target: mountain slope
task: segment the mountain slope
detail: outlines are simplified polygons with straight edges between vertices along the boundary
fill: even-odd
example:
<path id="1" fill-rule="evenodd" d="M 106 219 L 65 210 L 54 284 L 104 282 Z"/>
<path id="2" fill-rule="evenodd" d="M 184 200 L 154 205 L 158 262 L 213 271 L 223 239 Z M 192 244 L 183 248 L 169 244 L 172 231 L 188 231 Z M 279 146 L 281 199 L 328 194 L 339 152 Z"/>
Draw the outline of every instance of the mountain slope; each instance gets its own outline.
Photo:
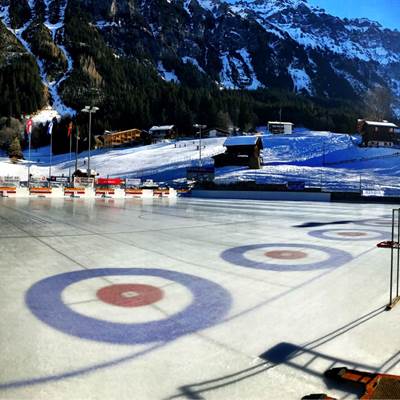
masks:
<path id="1" fill-rule="evenodd" d="M 355 103 L 364 101 L 367 91 L 378 85 L 386 89 L 391 98 L 391 108 L 400 118 L 400 32 L 385 29 L 377 23 L 363 19 L 347 20 L 334 17 L 308 4 L 306 0 L 49 0 L 0 0 L 2 21 L 24 46 L 27 53 L 32 53 L 36 58 L 41 80 L 50 93 L 49 100 L 61 114 L 72 114 L 87 102 L 96 102 L 113 115 L 108 124 L 118 121 L 117 110 L 109 104 L 122 96 L 128 101 L 136 120 L 140 111 L 151 117 L 143 117 L 137 127 L 151 122 L 163 122 L 175 116 L 167 106 L 158 121 L 154 121 L 155 110 L 160 110 L 158 96 L 175 90 L 177 98 L 170 100 L 179 111 L 179 115 L 195 112 L 189 119 L 200 117 L 198 101 L 190 101 L 192 94 L 182 95 L 182 90 L 205 90 L 204 96 L 220 97 L 214 91 L 219 89 L 264 90 L 276 89 L 318 99 L 319 104 L 335 99 L 343 99 Z M 234 107 L 215 105 L 237 123 L 234 109 L 241 105 L 240 98 Z M 249 113 L 260 115 L 255 102 Z M 169 82 L 182 85 L 182 89 L 173 89 Z M 177 107 L 178 97 L 186 102 Z"/>

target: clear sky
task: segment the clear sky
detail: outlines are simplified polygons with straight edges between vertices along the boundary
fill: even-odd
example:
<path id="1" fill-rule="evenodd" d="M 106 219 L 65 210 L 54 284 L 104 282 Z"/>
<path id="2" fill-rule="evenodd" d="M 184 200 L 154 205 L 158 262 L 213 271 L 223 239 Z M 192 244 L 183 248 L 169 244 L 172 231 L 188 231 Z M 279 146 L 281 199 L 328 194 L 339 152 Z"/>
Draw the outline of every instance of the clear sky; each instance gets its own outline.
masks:
<path id="1" fill-rule="evenodd" d="M 400 31 L 400 0 L 307 0 L 310 4 L 318 6 L 325 9 L 327 13 L 341 17 L 355 18 L 360 17 L 365 17 L 372 20 L 378 21 L 382 26 L 393 29 L 396 28 Z"/>

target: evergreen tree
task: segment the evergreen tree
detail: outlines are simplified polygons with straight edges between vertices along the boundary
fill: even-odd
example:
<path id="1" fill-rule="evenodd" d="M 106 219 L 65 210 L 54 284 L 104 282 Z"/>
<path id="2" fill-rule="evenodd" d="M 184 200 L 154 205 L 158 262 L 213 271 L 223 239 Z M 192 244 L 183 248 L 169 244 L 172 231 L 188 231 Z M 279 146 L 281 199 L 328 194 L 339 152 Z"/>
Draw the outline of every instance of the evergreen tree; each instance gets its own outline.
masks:
<path id="1" fill-rule="evenodd" d="M 20 141 L 19 137 L 15 137 L 11 143 L 8 150 L 8 154 L 11 159 L 23 159 L 23 155 L 22 153 Z"/>

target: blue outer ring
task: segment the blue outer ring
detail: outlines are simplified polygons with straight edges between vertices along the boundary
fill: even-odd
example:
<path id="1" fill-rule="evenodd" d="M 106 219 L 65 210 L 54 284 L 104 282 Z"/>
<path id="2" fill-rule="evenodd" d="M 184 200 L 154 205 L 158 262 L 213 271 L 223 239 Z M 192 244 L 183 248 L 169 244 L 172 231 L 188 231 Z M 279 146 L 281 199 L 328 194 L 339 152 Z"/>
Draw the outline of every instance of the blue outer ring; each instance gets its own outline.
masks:
<path id="1" fill-rule="evenodd" d="M 65 333 L 85 339 L 118 344 L 139 344 L 159 341 L 162 342 L 171 341 L 183 335 L 212 326 L 220 321 L 229 311 L 232 301 L 230 293 L 217 284 L 204 279 L 183 273 L 158 269 L 134 268 L 104 268 L 69 272 L 46 278 L 36 283 L 28 290 L 25 300 L 27 305 L 31 311 L 38 319 L 52 327 Z M 193 295 L 193 301 L 187 308 L 166 319 L 141 323 L 126 324 L 104 321 L 82 315 L 74 311 L 64 304 L 61 298 L 62 291 L 71 284 L 95 277 L 111 276 L 110 275 L 130 276 L 134 275 L 157 276 L 175 281 L 187 287 Z"/>
<path id="2" fill-rule="evenodd" d="M 386 233 L 381 231 L 369 229 L 341 229 L 331 229 L 317 230 L 308 232 L 309 235 L 315 237 L 322 239 L 336 241 L 367 241 L 383 239 L 386 239 L 390 236 Z M 326 233 L 335 231 L 352 231 L 371 232 L 379 234 L 377 237 L 370 238 L 360 237 L 348 237 L 346 238 L 325 236 Z"/>
<path id="3" fill-rule="evenodd" d="M 337 249 L 321 246 L 297 243 L 299 244 L 288 243 L 270 243 L 266 244 L 258 244 L 245 246 L 241 246 L 229 249 L 223 252 L 221 256 L 224 260 L 236 265 L 249 268 L 276 271 L 306 271 L 320 269 L 336 268 L 352 260 L 353 257 L 347 252 Z M 245 255 L 245 253 L 251 250 L 265 248 L 271 248 L 269 247 L 292 248 L 305 248 L 322 251 L 328 254 L 330 256 L 327 260 L 315 263 L 303 264 L 294 264 L 290 265 L 259 262 L 248 259 Z"/>

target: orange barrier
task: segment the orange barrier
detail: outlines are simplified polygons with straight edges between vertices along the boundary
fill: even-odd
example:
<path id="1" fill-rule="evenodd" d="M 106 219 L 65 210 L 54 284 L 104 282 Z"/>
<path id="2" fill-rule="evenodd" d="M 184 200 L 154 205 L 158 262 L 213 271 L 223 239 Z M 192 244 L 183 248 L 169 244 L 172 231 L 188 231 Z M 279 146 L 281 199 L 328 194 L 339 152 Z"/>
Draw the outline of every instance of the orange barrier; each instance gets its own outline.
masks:
<path id="1" fill-rule="evenodd" d="M 360 400 L 384 399 L 398 399 L 400 390 L 400 376 L 394 375 L 367 372 L 347 369 L 346 366 L 342 368 L 333 368 L 325 372 L 325 376 L 340 383 L 352 383 L 360 386 L 364 389 L 364 393 L 360 398 Z M 336 399 L 325 394 L 314 394 L 312 395 L 305 396 L 301 399 L 307 400 L 312 399 L 323 399 L 336 400 Z"/>
<path id="2" fill-rule="evenodd" d="M 125 189 L 125 194 L 128 195 L 142 195 L 143 193 L 142 189 Z"/>
<path id="3" fill-rule="evenodd" d="M 30 194 L 51 194 L 52 192 L 52 188 L 50 187 L 31 187 L 30 190 Z"/>
<path id="4" fill-rule="evenodd" d="M 79 195 L 77 194 L 84 195 L 85 193 L 85 188 L 83 187 L 78 187 L 76 188 L 64 188 L 64 195 Z"/>
<path id="5" fill-rule="evenodd" d="M 113 189 L 96 189 L 96 195 L 113 195 L 115 194 L 115 190 Z"/>
<path id="6" fill-rule="evenodd" d="M 163 196 L 168 196 L 170 192 L 169 189 L 157 189 L 153 191 L 153 195 L 156 196 L 162 197 Z"/>
<path id="7" fill-rule="evenodd" d="M 0 193 L 13 194 L 17 193 L 16 192 L 16 187 L 0 187 Z"/>

